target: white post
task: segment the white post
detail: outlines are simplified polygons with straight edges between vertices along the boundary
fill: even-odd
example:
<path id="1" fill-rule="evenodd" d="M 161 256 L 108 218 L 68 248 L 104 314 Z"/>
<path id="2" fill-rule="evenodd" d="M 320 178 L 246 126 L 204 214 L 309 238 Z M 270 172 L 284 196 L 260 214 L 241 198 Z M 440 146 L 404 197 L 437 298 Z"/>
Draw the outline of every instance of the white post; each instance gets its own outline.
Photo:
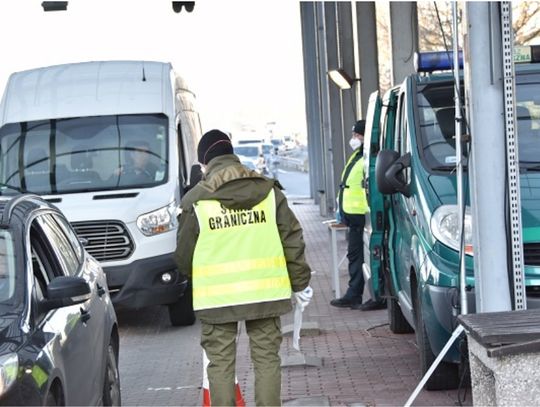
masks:
<path id="1" fill-rule="evenodd" d="M 506 166 L 502 60 L 501 27 L 498 3 L 482 2 L 466 2 L 466 21 L 468 30 L 464 52 L 465 58 L 465 80 L 469 122 L 472 138 L 472 146 L 469 164 L 470 185 L 472 202 L 474 259 L 476 306 L 476 312 L 490 312 L 511 310 L 506 239 L 505 210 L 505 170 Z"/>

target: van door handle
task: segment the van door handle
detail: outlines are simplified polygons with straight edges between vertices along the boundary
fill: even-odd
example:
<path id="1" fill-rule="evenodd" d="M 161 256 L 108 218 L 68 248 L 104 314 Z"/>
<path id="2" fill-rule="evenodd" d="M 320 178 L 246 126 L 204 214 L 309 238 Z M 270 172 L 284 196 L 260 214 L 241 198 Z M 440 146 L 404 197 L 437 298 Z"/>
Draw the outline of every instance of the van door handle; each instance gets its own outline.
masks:
<path id="1" fill-rule="evenodd" d="M 100 298 L 101 297 L 106 293 L 106 291 L 104 287 L 103 287 L 99 284 L 97 284 L 97 292 Z"/>
<path id="2" fill-rule="evenodd" d="M 91 318 L 91 314 L 90 311 L 86 310 L 82 308 L 80 309 L 81 315 L 81 319 L 83 323 L 85 323 Z"/>

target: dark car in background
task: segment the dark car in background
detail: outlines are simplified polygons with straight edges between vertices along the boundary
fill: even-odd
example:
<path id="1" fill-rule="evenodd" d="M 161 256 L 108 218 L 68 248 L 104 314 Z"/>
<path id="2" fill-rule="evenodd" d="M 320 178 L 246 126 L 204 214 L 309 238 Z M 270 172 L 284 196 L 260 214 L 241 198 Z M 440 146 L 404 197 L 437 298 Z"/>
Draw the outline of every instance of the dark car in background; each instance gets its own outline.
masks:
<path id="1" fill-rule="evenodd" d="M 117 321 L 109 294 L 105 276 L 99 263 L 87 253 L 63 214 L 55 207 L 38 196 L 26 194 L 9 198 L 0 196 L 0 405 L 119 405 L 121 401 L 118 367 L 119 341 Z"/>

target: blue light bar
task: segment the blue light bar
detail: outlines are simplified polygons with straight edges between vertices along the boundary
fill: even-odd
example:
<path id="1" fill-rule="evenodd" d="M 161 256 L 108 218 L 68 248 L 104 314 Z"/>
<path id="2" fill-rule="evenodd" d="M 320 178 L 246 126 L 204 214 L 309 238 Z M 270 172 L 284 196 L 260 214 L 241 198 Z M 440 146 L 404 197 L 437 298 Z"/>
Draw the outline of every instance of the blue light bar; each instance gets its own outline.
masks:
<path id="1" fill-rule="evenodd" d="M 434 52 L 429 52 L 415 53 L 415 59 L 414 63 L 416 72 L 428 72 L 450 70 L 453 68 L 453 51 L 436 51 Z M 462 51 L 458 51 L 458 59 L 459 69 L 463 69 L 463 55 Z"/>

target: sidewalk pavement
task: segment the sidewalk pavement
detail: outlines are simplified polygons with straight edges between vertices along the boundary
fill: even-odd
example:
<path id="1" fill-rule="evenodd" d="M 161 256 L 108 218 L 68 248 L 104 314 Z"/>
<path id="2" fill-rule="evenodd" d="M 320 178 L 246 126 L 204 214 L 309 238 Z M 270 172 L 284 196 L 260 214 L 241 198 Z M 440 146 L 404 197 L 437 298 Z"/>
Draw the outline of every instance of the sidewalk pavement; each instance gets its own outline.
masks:
<path id="1" fill-rule="evenodd" d="M 421 379 L 419 360 L 414 334 L 393 334 L 388 327 L 386 310 L 364 311 L 332 307 L 328 304 L 333 297 L 330 235 L 317 206 L 309 199 L 289 199 L 289 203 L 303 227 L 307 259 L 314 273 L 311 282 L 315 296 L 304 313 L 304 322 L 316 322 L 321 330 L 318 336 L 301 336 L 300 347 L 306 358 L 319 360 L 320 366 L 300 366 L 282 367 L 282 398 L 284 405 L 323 406 L 403 406 Z M 239 339 L 237 358 L 237 377 L 247 405 L 254 405 L 254 375 L 250 359 L 247 335 L 243 332 Z M 463 405 L 472 405 L 470 389 L 447 391 L 421 391 L 412 406 L 459 406 L 458 393 Z M 292 346 L 292 336 L 285 336 L 281 348 L 282 360 L 299 354 Z M 346 260 L 340 269 L 341 292 L 347 288 L 348 276 Z M 344 233 L 339 236 L 338 247 L 342 256 L 347 251 Z M 292 323 L 292 313 L 282 317 L 282 327 Z M 364 302 L 369 298 L 369 294 L 364 293 Z"/>

